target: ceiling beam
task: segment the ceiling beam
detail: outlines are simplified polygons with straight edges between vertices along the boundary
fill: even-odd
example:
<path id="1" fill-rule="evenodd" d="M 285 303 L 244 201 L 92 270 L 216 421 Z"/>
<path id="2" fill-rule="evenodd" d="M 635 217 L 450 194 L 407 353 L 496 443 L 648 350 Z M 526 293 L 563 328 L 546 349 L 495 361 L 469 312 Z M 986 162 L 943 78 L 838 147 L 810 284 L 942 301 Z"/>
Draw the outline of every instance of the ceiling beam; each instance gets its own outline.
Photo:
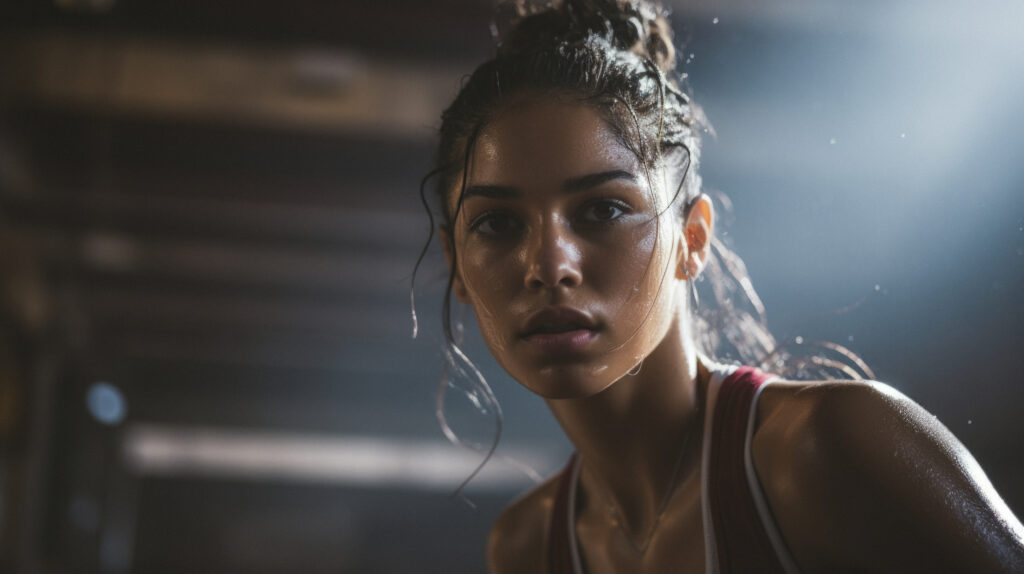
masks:
<path id="1" fill-rule="evenodd" d="M 302 333 L 315 333 L 352 336 L 356 338 L 379 337 L 382 341 L 393 336 L 408 336 L 411 327 L 403 319 L 408 313 L 405 300 L 399 296 L 379 302 L 368 301 L 364 298 L 340 297 L 332 301 L 314 300 L 298 297 L 261 297 L 244 294 L 217 294 L 181 293 L 173 291 L 136 290 L 128 288 L 100 289 L 85 287 L 81 295 L 83 301 L 89 308 L 93 324 L 99 331 L 105 328 L 151 330 L 158 332 L 162 329 L 199 330 L 206 332 L 285 331 L 298 335 Z"/>
<path id="2" fill-rule="evenodd" d="M 405 64 L 334 49 L 259 48 L 219 43 L 109 35 L 93 32 L 46 29 L 8 34 L 0 45 L 3 74 L 0 92 L 5 100 L 39 105 L 179 119 L 264 125 L 302 131 L 366 134 L 419 140 L 431 137 L 441 109 L 449 103 L 458 88 L 462 69 Z"/>
<path id="3" fill-rule="evenodd" d="M 284 331 L 271 329 L 183 329 L 158 331 L 154 326 L 116 330 L 97 331 L 98 356 L 103 364 L 113 364 L 117 361 L 149 362 L 181 365 L 198 364 L 300 370 L 332 371 L 371 376 L 393 375 L 400 376 L 422 376 L 423 356 L 415 354 L 417 347 L 408 331 L 399 335 L 392 326 L 395 320 L 373 313 L 374 309 L 365 307 L 359 317 L 353 317 L 352 326 L 382 326 L 388 333 L 381 330 L 361 332 L 362 340 L 354 339 L 355 329 L 342 333 Z M 381 335 L 387 335 L 388 345 L 380 344 Z M 375 344 L 366 343 L 372 338 Z"/>
<path id="4" fill-rule="evenodd" d="M 373 250 L 339 246 L 324 248 L 268 243 L 257 244 L 243 241 L 215 241 L 199 238 L 154 238 L 100 230 L 74 230 L 56 227 L 30 227 L 14 222 L 11 227 L 19 233 L 27 233 L 39 242 L 41 256 L 49 269 L 73 270 L 79 279 L 94 277 L 148 278 L 239 287 L 326 290 L 335 290 L 362 295 L 403 292 L 407 288 L 417 253 L 413 250 Z"/>
<path id="5" fill-rule="evenodd" d="M 426 238 L 428 226 L 425 214 L 371 208 L 307 205 L 283 201 L 254 200 L 180 196 L 146 193 L 47 189 L 25 194 L 0 192 L 0 209 L 11 219 L 25 225 L 42 227 L 57 226 L 69 229 L 99 229 L 146 238 L 166 238 L 244 241 L 262 245 L 286 242 L 292 245 L 307 244 L 314 248 L 354 246 L 374 250 L 391 248 L 413 253 Z"/>

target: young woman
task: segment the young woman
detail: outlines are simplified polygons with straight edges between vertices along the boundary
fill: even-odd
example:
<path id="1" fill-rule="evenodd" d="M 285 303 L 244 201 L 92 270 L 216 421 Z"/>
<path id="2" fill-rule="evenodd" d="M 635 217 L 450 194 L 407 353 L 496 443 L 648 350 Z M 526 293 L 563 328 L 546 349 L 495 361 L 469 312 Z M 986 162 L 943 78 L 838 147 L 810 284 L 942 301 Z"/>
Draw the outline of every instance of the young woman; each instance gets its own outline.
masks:
<path id="1" fill-rule="evenodd" d="M 544 398 L 577 451 L 565 470 L 513 503 L 494 524 L 488 551 L 493 572 L 1024 572 L 1024 531 L 963 445 L 921 407 L 884 384 L 856 380 L 808 382 L 781 381 L 754 369 L 725 366 L 710 359 L 717 338 L 731 343 L 766 368 L 787 367 L 761 323 L 735 303 L 736 296 L 750 291 L 739 263 L 714 240 L 715 211 L 696 174 L 702 114 L 672 78 L 675 56 L 667 22 L 658 7 L 638 1 L 568 0 L 543 8 L 519 8 L 514 23 L 502 32 L 497 55 L 476 69 L 443 117 L 436 183 L 441 238 L 451 271 L 449 289 L 474 311 L 485 342 L 502 367 L 524 386 Z M 692 300 L 693 282 L 705 272 L 719 303 L 714 309 Z"/>

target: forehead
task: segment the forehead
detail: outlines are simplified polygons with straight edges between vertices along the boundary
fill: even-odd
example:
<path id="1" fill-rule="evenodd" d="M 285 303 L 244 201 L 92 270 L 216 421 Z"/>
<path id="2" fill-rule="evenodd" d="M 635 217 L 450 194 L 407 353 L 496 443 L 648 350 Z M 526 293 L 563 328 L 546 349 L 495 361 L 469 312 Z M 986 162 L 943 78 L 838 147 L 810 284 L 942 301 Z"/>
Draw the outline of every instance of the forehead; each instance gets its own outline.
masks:
<path id="1" fill-rule="evenodd" d="M 479 183 L 532 186 L 547 182 L 560 184 L 565 179 L 612 169 L 625 169 L 638 174 L 639 162 L 635 155 L 621 142 L 607 122 L 593 107 L 581 103 L 560 101 L 556 99 L 543 99 L 523 103 L 507 108 L 500 113 L 481 130 L 472 154 L 470 184 Z"/>

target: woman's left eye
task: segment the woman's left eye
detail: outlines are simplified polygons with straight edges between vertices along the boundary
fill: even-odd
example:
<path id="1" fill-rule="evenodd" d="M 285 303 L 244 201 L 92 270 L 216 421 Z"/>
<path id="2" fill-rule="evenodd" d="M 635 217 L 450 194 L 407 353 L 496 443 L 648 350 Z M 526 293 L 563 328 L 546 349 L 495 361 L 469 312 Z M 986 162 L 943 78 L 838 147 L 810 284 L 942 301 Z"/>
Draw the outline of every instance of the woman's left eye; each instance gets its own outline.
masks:
<path id="1" fill-rule="evenodd" d="M 595 223 L 608 223 L 616 220 L 628 212 L 628 206 L 619 202 L 613 201 L 603 200 L 589 203 L 581 210 L 580 219 L 586 222 Z"/>

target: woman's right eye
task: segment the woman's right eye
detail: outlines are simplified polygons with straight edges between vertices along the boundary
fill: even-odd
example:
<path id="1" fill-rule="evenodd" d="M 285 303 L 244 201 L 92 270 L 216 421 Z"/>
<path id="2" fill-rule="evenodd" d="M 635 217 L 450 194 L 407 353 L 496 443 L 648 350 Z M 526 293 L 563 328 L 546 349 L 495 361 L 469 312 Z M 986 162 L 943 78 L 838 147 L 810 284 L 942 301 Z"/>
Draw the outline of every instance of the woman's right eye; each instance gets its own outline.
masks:
<path id="1" fill-rule="evenodd" d="M 478 217 L 471 223 L 471 230 L 486 236 L 499 236 L 517 232 L 521 226 L 518 220 L 512 214 L 501 212 L 489 212 Z"/>

